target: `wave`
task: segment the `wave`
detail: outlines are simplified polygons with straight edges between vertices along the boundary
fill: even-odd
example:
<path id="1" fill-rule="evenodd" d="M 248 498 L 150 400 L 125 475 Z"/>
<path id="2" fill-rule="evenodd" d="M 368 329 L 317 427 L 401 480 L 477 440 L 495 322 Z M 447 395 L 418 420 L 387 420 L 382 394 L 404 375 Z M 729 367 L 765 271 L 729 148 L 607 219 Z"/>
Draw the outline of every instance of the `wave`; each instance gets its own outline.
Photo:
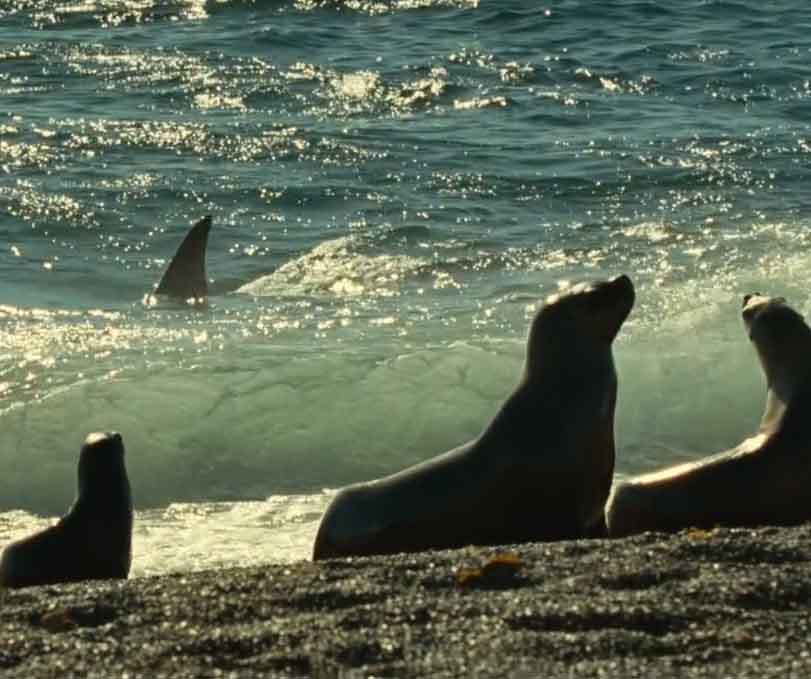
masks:
<path id="1" fill-rule="evenodd" d="M 294 260 L 284 264 L 271 274 L 259 278 L 240 287 L 237 292 L 258 296 L 301 295 L 370 296 L 389 296 L 398 294 L 399 288 L 405 278 L 426 269 L 431 261 L 426 258 L 411 257 L 406 255 L 364 254 L 356 251 L 353 237 L 342 237 L 319 244 L 313 250 Z"/>
<path id="2" fill-rule="evenodd" d="M 25 383 L 31 373 L 42 397 L 6 396 L 0 419 L 0 508 L 21 508 L 45 513 L 62 511 L 73 495 L 77 449 L 87 431 L 115 429 L 123 434 L 137 506 L 160 507 L 175 502 L 259 500 L 278 493 L 312 493 L 389 473 L 458 445 L 479 433 L 517 381 L 522 367 L 526 326 L 545 293 L 524 283 L 513 288 L 505 280 L 497 297 L 486 299 L 475 313 L 446 305 L 427 315 L 411 297 L 388 310 L 376 305 L 351 308 L 338 299 L 328 325 L 318 320 L 318 298 L 290 299 L 290 317 L 243 308 L 242 316 L 226 305 L 221 318 L 202 316 L 193 328 L 183 329 L 193 316 L 175 317 L 176 332 L 138 339 L 138 326 L 129 318 L 132 336 L 118 338 L 114 317 L 64 343 L 87 346 L 64 364 L 48 365 L 48 347 L 2 379 L 6 388 Z M 733 446 L 756 428 L 765 391 L 757 360 L 739 321 L 740 296 L 754 289 L 786 296 L 802 312 L 811 308 L 803 280 L 809 257 L 796 255 L 796 261 L 780 259 L 781 284 L 765 269 L 663 283 L 647 276 L 636 276 L 639 303 L 620 334 L 615 351 L 621 381 L 617 414 L 618 473 L 627 474 Z M 660 240 L 667 235 L 652 227 L 624 237 Z M 110 349 L 98 344 L 100 332 L 109 333 Z M 160 316 L 154 322 L 162 327 L 171 316 Z M 60 372 L 74 377 L 58 385 Z M 5 350 L 9 358 L 19 351 L 9 345 Z M 27 334 L 23 323 L 17 338 Z"/>

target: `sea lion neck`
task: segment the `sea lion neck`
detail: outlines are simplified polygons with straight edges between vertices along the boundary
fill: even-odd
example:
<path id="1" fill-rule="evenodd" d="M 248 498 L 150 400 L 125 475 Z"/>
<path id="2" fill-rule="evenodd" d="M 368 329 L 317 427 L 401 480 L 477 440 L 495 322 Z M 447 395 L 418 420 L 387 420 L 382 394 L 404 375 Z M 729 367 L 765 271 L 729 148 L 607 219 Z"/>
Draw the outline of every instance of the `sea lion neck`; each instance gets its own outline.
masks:
<path id="1" fill-rule="evenodd" d="M 586 380 L 592 379 L 597 370 L 607 365 L 613 366 L 612 346 L 608 343 L 602 346 L 592 341 L 578 340 L 573 338 L 571 342 L 565 344 L 547 343 L 542 346 L 528 349 L 521 384 L 530 389 L 534 386 L 562 381 L 569 383 L 581 376 Z"/>
<path id="2" fill-rule="evenodd" d="M 778 343 L 769 338 L 752 337 L 767 384 L 767 389 L 782 401 L 788 401 L 796 391 L 811 379 L 811 329 L 798 319 L 798 325 L 792 331 L 791 338 L 782 338 Z"/>
<path id="3" fill-rule="evenodd" d="M 772 366 L 768 371 L 764 360 L 764 371 L 766 375 L 767 387 L 766 401 L 760 425 L 760 432 L 773 431 L 781 425 L 791 412 L 796 411 L 796 407 L 792 409 L 792 404 L 800 402 L 800 408 L 804 411 L 802 404 L 806 403 L 811 390 L 811 357 L 799 364 Z M 806 412 L 800 413 L 802 419 L 806 419 Z"/>
<path id="4" fill-rule="evenodd" d="M 785 417 L 794 402 L 806 399 L 801 395 L 811 391 L 811 338 L 802 337 L 790 346 L 772 347 L 756 345 L 767 386 L 766 401 L 760 425 L 760 431 L 771 431 L 778 427 Z"/>
<path id="5" fill-rule="evenodd" d="M 131 494 L 129 482 L 123 459 L 114 460 L 96 461 L 95 466 L 88 465 L 78 470 L 77 499 L 74 506 L 78 509 L 87 504 L 97 507 L 103 506 L 110 510 L 117 508 L 125 508 L 131 506 Z"/>
<path id="6" fill-rule="evenodd" d="M 769 360 L 775 358 L 759 353 L 768 390 L 783 400 L 788 400 L 799 389 L 811 379 L 811 356 L 798 355 L 790 361 L 782 360 Z"/>

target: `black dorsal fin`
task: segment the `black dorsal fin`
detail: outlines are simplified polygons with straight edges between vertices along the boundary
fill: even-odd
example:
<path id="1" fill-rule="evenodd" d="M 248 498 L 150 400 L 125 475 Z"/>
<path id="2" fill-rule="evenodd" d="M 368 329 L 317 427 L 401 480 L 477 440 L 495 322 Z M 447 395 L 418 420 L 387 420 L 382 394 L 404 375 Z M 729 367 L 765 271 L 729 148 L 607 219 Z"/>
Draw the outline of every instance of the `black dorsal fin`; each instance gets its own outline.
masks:
<path id="1" fill-rule="evenodd" d="M 170 262 L 154 292 L 158 295 L 164 295 L 179 300 L 199 300 L 207 298 L 207 284 L 205 260 L 208 237 L 213 218 L 209 215 L 203 218 L 194 225 L 188 233 Z"/>

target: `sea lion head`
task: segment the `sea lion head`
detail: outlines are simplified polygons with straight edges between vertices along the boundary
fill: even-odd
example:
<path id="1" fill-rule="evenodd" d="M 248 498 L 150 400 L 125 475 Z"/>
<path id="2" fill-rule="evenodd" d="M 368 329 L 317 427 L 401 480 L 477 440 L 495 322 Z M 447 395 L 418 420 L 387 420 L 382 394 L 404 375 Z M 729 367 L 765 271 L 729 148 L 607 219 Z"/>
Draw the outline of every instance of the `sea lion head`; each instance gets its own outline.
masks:
<path id="1" fill-rule="evenodd" d="M 549 296 L 535 316 L 530 331 L 527 355 L 530 369 L 541 360 L 547 360 L 549 356 L 587 345 L 593 347 L 609 347 L 630 312 L 635 300 L 634 286 L 630 278 L 623 274 L 607 281 L 580 284 L 563 292 Z"/>
<path id="2" fill-rule="evenodd" d="M 811 364 L 811 330 L 801 315 L 786 303 L 784 297 L 770 297 L 754 293 L 743 296 L 742 318 L 750 339 L 755 346 L 768 381 L 771 385 L 786 380 L 794 381 L 806 372 L 806 368 Z"/>
<path id="3" fill-rule="evenodd" d="M 79 499 L 108 499 L 129 504 L 129 486 L 124 461 L 124 447 L 121 435 L 115 432 L 101 433 L 88 434 L 81 449 L 78 467 L 78 477 Z"/>
<path id="4" fill-rule="evenodd" d="M 754 344 L 767 375 L 779 366 L 789 364 L 795 368 L 805 364 L 811 356 L 811 331 L 802 316 L 788 305 L 784 297 L 769 297 L 756 293 L 744 295 L 741 316 L 750 340 Z"/>

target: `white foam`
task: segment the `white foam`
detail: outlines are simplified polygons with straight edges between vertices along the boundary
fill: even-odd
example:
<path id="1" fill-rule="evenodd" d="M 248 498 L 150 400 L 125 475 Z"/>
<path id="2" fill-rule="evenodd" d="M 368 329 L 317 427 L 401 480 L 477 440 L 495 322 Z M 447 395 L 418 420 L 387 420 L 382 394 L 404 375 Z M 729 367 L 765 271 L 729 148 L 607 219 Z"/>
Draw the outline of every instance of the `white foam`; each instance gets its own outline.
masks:
<path id="1" fill-rule="evenodd" d="M 427 264 L 427 260 L 403 255 L 371 255 L 358 252 L 352 237 L 343 237 L 322 243 L 298 258 L 284 264 L 271 274 L 261 277 L 242 286 L 237 292 L 257 296 L 302 295 L 327 295 L 339 297 L 364 295 L 373 296 L 390 296 L 398 294 L 400 285 L 407 276 L 414 274 Z"/>

